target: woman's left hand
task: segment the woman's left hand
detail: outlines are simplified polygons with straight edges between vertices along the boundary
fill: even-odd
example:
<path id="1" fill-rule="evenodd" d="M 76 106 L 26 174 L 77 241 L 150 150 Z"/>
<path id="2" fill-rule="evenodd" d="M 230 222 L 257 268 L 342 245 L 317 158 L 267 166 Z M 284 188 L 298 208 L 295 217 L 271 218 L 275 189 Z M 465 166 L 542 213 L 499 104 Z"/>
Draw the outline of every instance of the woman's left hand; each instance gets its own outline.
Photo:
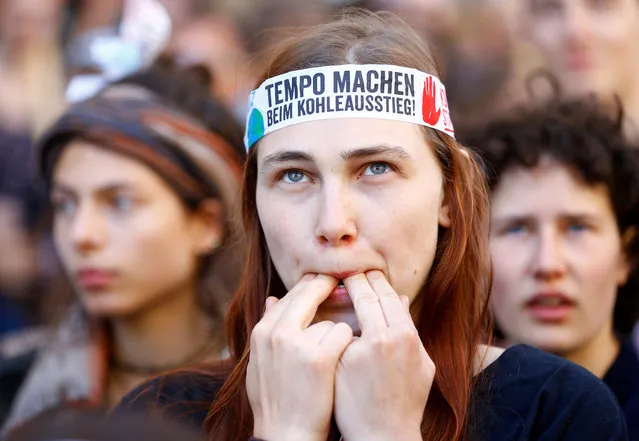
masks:
<path id="1" fill-rule="evenodd" d="M 361 337 L 352 342 L 343 354 L 336 372 L 334 413 L 338 427 L 346 441 L 370 440 L 421 440 L 421 423 L 435 373 L 435 366 L 423 346 L 409 311 L 408 299 L 404 296 L 400 298 L 381 271 L 372 271 L 365 274 L 358 274 L 343 280 L 352 300 L 362 333 Z"/>

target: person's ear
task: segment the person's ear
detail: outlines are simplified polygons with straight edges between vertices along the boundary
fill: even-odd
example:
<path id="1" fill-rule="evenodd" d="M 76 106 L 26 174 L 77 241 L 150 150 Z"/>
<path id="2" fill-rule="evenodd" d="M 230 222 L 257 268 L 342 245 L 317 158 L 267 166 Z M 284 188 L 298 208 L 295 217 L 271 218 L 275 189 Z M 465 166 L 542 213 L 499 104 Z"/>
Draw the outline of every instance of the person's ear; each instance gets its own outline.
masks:
<path id="1" fill-rule="evenodd" d="M 450 227 L 451 223 L 450 206 L 448 202 L 448 198 L 445 191 L 443 191 L 438 214 L 438 222 L 441 227 L 448 228 Z"/>
<path id="2" fill-rule="evenodd" d="M 630 227 L 626 229 L 621 238 L 621 243 L 622 251 L 620 254 L 620 260 L 617 266 L 618 270 L 617 285 L 622 286 L 626 284 L 631 272 L 635 270 L 639 262 L 636 261 L 636 257 L 631 254 L 633 244 L 637 237 L 638 232 L 636 227 Z"/>
<path id="3" fill-rule="evenodd" d="M 207 199 L 201 203 L 192 214 L 192 226 L 194 250 L 197 255 L 205 255 L 213 253 L 222 243 L 224 231 L 224 209 L 222 204 L 219 200 L 213 199 Z"/>

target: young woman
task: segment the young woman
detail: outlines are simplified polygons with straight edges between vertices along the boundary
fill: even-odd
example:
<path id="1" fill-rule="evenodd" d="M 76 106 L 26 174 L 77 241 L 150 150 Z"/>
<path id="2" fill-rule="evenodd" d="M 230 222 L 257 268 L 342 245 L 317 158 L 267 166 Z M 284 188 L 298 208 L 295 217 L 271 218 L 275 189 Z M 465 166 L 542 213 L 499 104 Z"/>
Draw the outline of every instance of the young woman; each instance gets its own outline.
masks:
<path id="1" fill-rule="evenodd" d="M 227 301 L 237 285 L 244 248 L 237 213 L 243 149 L 241 142 L 234 145 L 210 129 L 216 122 L 233 120 L 220 105 L 206 99 L 208 88 L 189 83 L 190 76 L 182 72 L 157 71 L 105 89 L 97 98 L 71 106 L 45 135 L 40 147 L 40 170 L 49 189 L 53 210 L 53 235 L 62 263 L 79 301 L 72 307 L 47 349 L 40 353 L 17 395 L 4 430 L 9 431 L 44 410 L 75 401 L 106 408 L 118 402 L 124 394 L 150 376 L 185 365 L 222 358 L 227 352 L 220 325 Z M 153 86 L 164 84 L 165 98 L 138 84 L 147 82 Z M 182 110 L 173 91 L 180 90 L 186 111 Z M 194 115 L 200 101 L 207 113 Z M 228 127 L 219 127 L 219 132 L 233 133 Z"/>
<path id="2" fill-rule="evenodd" d="M 639 314 L 637 262 L 639 257 L 639 157 L 634 147 L 624 140 L 619 118 L 611 117 L 605 108 L 592 99 L 563 103 L 555 103 L 494 123 L 472 142 L 484 155 L 492 193 L 492 230 L 490 240 L 493 268 L 492 306 L 498 327 L 504 336 L 506 345 L 526 343 L 558 355 L 583 366 L 602 379 L 611 389 L 627 415 L 629 425 L 635 425 L 635 435 L 639 440 L 639 421 L 630 417 L 631 409 L 639 405 L 639 358 L 630 339 L 632 328 Z"/>
<path id="3" fill-rule="evenodd" d="M 267 440 L 412 440 L 511 439 L 614 440 L 626 438 L 624 421 L 612 394 L 590 373 L 559 358 L 523 345 L 504 351 L 481 344 L 487 340 L 488 208 L 483 176 L 472 156 L 454 141 L 443 88 L 432 55 L 413 31 L 389 16 L 349 12 L 335 22 L 300 31 L 274 48 L 266 63 L 264 81 L 251 95 L 246 141 L 249 149 L 244 178 L 243 214 L 250 247 L 241 284 L 228 315 L 229 361 L 205 369 L 162 377 L 130 393 L 116 409 L 116 413 L 150 408 L 203 429 L 207 440 L 246 440 L 252 437 Z"/>
<path id="4" fill-rule="evenodd" d="M 616 95 L 621 97 L 626 110 L 625 133 L 635 139 L 639 137 L 639 53 L 636 49 L 636 43 L 639 39 L 639 2 L 635 0 L 526 0 L 520 9 L 522 21 L 519 28 L 524 39 L 538 49 L 545 59 L 545 64 L 557 77 L 564 90 L 574 98 L 594 93 L 607 100 Z"/>

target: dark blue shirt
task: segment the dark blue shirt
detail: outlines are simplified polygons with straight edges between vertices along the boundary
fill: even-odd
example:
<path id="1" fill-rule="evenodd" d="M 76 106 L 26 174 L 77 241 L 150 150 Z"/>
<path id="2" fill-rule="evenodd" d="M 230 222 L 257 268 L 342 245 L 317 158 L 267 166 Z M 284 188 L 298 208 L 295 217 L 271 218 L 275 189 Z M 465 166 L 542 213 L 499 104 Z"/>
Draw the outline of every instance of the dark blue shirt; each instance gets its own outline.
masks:
<path id="1" fill-rule="evenodd" d="M 554 440 L 571 441 L 620 441 L 628 439 L 624 417 L 614 396 L 602 381 L 584 369 L 563 359 L 524 345 L 517 345 L 508 349 L 479 375 L 471 411 L 469 430 L 471 440 L 492 441 Z M 156 379 L 138 388 L 125 397 L 113 412 L 117 413 L 137 411 L 160 412 L 166 417 L 179 420 L 186 424 L 200 428 L 222 382 L 200 374 L 175 374 Z"/>

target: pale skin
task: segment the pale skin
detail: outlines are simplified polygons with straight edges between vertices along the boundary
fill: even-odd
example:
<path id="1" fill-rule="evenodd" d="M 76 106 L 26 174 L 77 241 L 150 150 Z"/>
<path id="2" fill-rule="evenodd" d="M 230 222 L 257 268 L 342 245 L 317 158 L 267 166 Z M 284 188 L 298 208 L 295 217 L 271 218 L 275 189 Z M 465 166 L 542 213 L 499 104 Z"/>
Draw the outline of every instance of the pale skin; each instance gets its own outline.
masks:
<path id="1" fill-rule="evenodd" d="M 623 101 L 626 114 L 630 118 L 626 129 L 629 135 L 636 137 L 639 120 L 639 82 L 636 77 L 639 66 L 639 52 L 635 49 L 639 36 L 639 2 L 635 0 L 526 0 L 520 9 L 522 22 L 518 29 L 524 39 L 532 43 L 544 56 L 547 66 L 560 82 L 563 92 L 572 96 L 581 96 L 594 93 L 605 99 L 612 98 L 613 94 L 618 94 Z"/>
<path id="2" fill-rule="evenodd" d="M 143 366 L 169 365 L 179 362 L 203 347 L 211 337 L 209 321 L 197 302 L 195 273 L 198 256 L 211 252 L 222 231 L 220 205 L 213 200 L 192 213 L 185 209 L 176 193 L 154 172 L 142 163 L 92 144 L 76 141 L 66 147 L 55 166 L 51 197 L 54 208 L 54 240 L 64 267 L 88 315 L 98 319 L 108 320 L 112 328 L 112 350 L 116 359 Z M 146 379 L 147 375 L 113 371 L 109 373 L 106 394 L 107 403 L 114 404 L 134 386 Z M 78 277 L 78 272 L 89 267 L 112 274 L 105 286 L 87 288 Z M 221 344 L 211 345 L 200 361 L 217 359 L 222 348 Z"/>
<path id="3" fill-rule="evenodd" d="M 254 417 L 254 437 L 283 440 L 326 440 L 332 414 L 345 440 L 422 440 L 420 427 L 436 368 L 422 345 L 409 310 L 424 283 L 433 261 L 438 227 L 451 225 L 444 196 L 441 169 L 418 126 L 401 122 L 365 119 L 336 120 L 297 124 L 267 135 L 257 146 L 258 165 L 257 208 L 273 263 L 289 292 L 281 299 L 267 298 L 266 312 L 251 335 L 251 353 L 247 375 L 247 390 Z M 351 301 L 337 306 L 325 302 L 342 279 Z M 478 371 L 498 357 L 500 350 L 483 347 L 478 350 Z"/>
<path id="4" fill-rule="evenodd" d="M 556 354 L 583 366 L 599 377 L 603 377 L 618 354 L 619 346 L 613 327 L 613 314 L 618 288 L 626 283 L 630 269 L 624 250 L 626 241 L 630 238 L 631 230 L 624 236 L 619 232 L 616 219 L 605 185 L 587 185 L 564 166 L 547 158 L 533 169 L 515 168 L 506 171 L 492 197 L 493 228 L 491 234 L 491 252 L 493 260 L 493 289 L 491 300 L 497 323 L 505 335 L 507 344 L 526 343 Z M 545 320 L 535 314 L 529 303 L 536 296 L 545 293 L 559 293 L 573 302 L 573 308 L 560 320 Z"/>

